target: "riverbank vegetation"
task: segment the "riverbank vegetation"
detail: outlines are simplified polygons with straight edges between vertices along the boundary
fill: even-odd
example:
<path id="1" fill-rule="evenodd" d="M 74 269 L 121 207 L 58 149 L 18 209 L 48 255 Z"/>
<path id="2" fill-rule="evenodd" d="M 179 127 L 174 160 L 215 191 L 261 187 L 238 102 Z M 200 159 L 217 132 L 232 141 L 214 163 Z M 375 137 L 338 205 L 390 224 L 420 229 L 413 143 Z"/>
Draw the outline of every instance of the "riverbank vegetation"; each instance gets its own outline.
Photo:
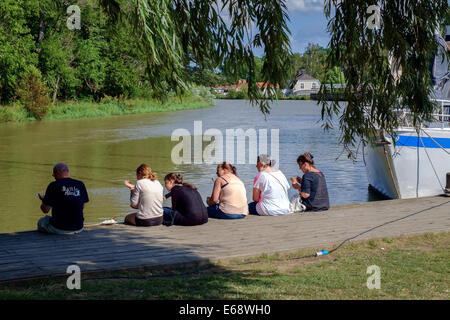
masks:
<path id="1" fill-rule="evenodd" d="M 214 96 L 207 88 L 201 87 L 192 87 L 188 93 L 181 97 L 172 96 L 163 101 L 152 98 L 141 98 L 127 99 L 123 96 L 115 97 L 104 96 L 99 103 L 91 100 L 73 101 L 67 101 L 54 104 L 43 105 L 32 109 L 18 101 L 7 106 L 0 107 L 0 122 L 16 122 L 38 120 L 70 119 L 100 117 L 116 115 L 135 114 L 153 112 L 176 111 L 181 110 L 205 108 L 214 105 Z"/>
<path id="2" fill-rule="evenodd" d="M 39 119 L 42 120 L 71 119 L 83 118 L 102 117 L 115 115 L 138 114 L 142 113 L 187 110 L 210 107 L 214 103 L 201 97 L 170 98 L 163 102 L 157 100 L 133 99 L 123 100 L 125 99 L 105 97 L 100 103 L 91 101 L 69 102 L 60 103 L 48 106 L 46 114 Z M 37 119 L 23 105 L 16 103 L 11 105 L 0 108 L 0 122 L 13 122 L 32 121 Z"/>
<path id="3" fill-rule="evenodd" d="M 0 28 L 0 122 L 15 121 L 91 117 L 159 111 L 169 111 L 205 107 L 213 104 L 214 95 L 208 89 L 197 85 L 192 81 L 187 82 L 185 89 L 181 95 L 176 93 L 167 82 L 165 89 L 166 93 L 163 97 L 151 85 L 150 75 L 147 71 L 147 57 L 139 47 L 140 43 L 131 37 L 133 26 L 124 20 L 118 27 L 110 21 L 110 17 L 99 8 L 97 1 L 87 0 L 80 4 L 82 17 L 80 30 L 72 30 L 67 27 L 67 7 L 64 2 L 46 0 L 42 1 L 31 0 L 27 1 L 5 0 L 0 5 L 0 14 L 2 21 Z"/>
<path id="4" fill-rule="evenodd" d="M 69 290 L 66 286 L 67 277 L 27 281 L 2 285 L 0 289 L 0 299 L 134 299 L 239 299 L 243 300 L 256 299 L 413 299 L 448 299 L 448 262 L 450 258 L 450 232 L 435 234 L 425 234 L 348 243 L 332 254 L 318 258 L 294 259 L 300 256 L 311 254 L 311 250 L 303 250 L 294 254 L 264 255 L 257 258 L 218 263 L 195 269 L 180 268 L 167 271 L 145 270 L 81 274 L 81 290 Z M 369 289 L 366 285 L 371 274 L 367 274 L 367 267 L 375 265 L 380 268 L 380 289 Z"/>

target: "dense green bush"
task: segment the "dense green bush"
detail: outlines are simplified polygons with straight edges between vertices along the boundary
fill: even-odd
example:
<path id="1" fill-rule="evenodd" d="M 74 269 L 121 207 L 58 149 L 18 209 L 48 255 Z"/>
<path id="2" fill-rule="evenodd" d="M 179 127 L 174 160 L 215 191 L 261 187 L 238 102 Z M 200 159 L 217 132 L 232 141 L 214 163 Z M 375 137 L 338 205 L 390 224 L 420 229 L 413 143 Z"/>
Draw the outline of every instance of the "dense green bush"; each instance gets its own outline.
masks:
<path id="1" fill-rule="evenodd" d="M 16 89 L 17 94 L 20 100 L 23 104 L 31 116 L 39 120 L 47 114 L 49 103 L 48 93 L 49 95 L 49 90 L 46 86 L 42 81 L 40 71 L 32 68 L 23 78 L 19 83 Z"/>
<path id="2" fill-rule="evenodd" d="M 227 93 L 226 98 L 231 99 L 248 99 L 247 92 L 247 90 L 245 89 L 235 90 L 237 89 L 229 89 L 228 91 L 228 95 Z"/>

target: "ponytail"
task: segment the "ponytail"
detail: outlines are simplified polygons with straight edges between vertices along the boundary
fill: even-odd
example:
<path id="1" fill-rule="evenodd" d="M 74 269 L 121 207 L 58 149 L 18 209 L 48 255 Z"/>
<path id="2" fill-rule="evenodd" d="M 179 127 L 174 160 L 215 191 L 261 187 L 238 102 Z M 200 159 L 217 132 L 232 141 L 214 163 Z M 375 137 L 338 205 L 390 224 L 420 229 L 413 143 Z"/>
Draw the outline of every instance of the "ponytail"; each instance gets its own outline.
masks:
<path id="1" fill-rule="evenodd" d="M 191 188 L 189 189 L 197 190 L 197 189 L 193 184 L 187 183 L 183 183 L 182 185 Z"/>
<path id="2" fill-rule="evenodd" d="M 297 159 L 297 163 L 308 163 L 313 166 L 314 166 L 314 158 L 312 154 L 308 152 L 303 153 L 305 154 L 300 155 Z"/>
<path id="3" fill-rule="evenodd" d="M 153 181 L 157 180 L 157 175 L 154 173 L 152 171 L 150 166 L 146 164 L 141 164 L 136 170 L 136 174 L 139 175 L 143 176 L 145 178 L 149 179 Z"/>
<path id="4" fill-rule="evenodd" d="M 236 167 L 227 162 L 224 162 L 218 165 L 218 169 L 220 168 L 225 169 L 229 171 L 235 175 L 237 176 L 237 171 Z"/>

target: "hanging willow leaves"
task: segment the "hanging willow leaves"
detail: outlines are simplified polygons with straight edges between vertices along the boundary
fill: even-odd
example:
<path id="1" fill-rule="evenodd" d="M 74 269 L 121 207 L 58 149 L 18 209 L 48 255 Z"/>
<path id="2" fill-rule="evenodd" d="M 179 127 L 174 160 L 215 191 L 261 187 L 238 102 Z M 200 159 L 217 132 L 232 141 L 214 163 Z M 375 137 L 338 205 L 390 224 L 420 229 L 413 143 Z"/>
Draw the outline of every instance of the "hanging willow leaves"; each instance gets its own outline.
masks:
<path id="1" fill-rule="evenodd" d="M 392 136 L 399 122 L 393 109 L 406 106 L 413 113 L 413 122 L 416 128 L 424 121 L 429 120 L 435 105 L 429 98 L 433 86 L 429 69 L 430 59 L 437 50 L 437 46 L 433 37 L 436 27 L 446 19 L 448 7 L 447 0 L 384 0 L 380 1 L 366 0 L 325 0 L 325 14 L 329 20 L 328 29 L 331 35 L 330 45 L 331 51 L 327 61 L 328 67 L 341 66 L 347 83 L 343 94 L 346 104 L 340 104 L 336 101 L 326 101 L 329 89 L 322 87 L 319 95 L 322 106 L 322 117 L 325 128 L 333 127 L 333 118 L 338 117 L 341 131 L 340 141 L 349 152 L 349 157 L 360 139 L 365 143 L 375 140 L 378 127 Z M 380 28 L 369 28 L 374 12 L 367 9 L 376 4 L 380 10 Z M 401 66 L 401 76 L 392 72 L 392 60 Z"/>
<path id="2" fill-rule="evenodd" d="M 269 92 L 268 99 L 262 99 L 261 91 L 256 84 L 254 49 L 263 48 L 265 58 L 261 73 L 262 80 L 270 86 L 284 86 L 288 77 L 290 51 L 287 9 L 284 0 L 172 0 L 99 0 L 100 4 L 114 22 L 126 18 L 134 27 L 134 35 L 147 58 L 147 71 L 150 83 L 158 97 L 163 98 L 171 90 L 181 94 L 186 88 L 186 82 L 189 63 L 193 63 L 199 66 L 208 68 L 221 67 L 227 74 L 236 75 L 247 69 L 248 95 L 252 103 L 258 103 L 262 112 L 269 113 L 270 103 L 275 97 L 275 90 Z"/>

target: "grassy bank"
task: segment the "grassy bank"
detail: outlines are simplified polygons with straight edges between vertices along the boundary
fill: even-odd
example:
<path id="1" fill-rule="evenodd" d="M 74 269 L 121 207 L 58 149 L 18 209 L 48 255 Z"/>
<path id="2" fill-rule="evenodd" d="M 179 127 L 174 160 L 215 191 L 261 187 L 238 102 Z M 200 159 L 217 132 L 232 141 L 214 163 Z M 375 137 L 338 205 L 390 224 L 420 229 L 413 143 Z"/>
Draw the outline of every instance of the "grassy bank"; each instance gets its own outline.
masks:
<path id="1" fill-rule="evenodd" d="M 312 252 L 302 251 L 295 254 L 263 256 L 254 259 L 233 261 L 211 265 L 194 270 L 190 269 L 179 269 L 167 271 L 154 271 L 144 270 L 82 275 L 81 290 L 67 290 L 65 277 L 0 285 L 0 299 L 449 299 L 449 278 L 448 263 L 450 259 L 450 233 L 440 233 L 372 240 L 347 244 L 331 255 L 318 258 L 292 259 Z M 378 265 L 381 271 L 381 289 L 369 290 L 366 285 L 367 279 L 370 275 L 366 274 L 367 266 Z"/>
<path id="2" fill-rule="evenodd" d="M 147 100 L 139 99 L 129 100 L 105 99 L 100 103 L 85 101 L 50 105 L 46 114 L 41 120 L 68 119 L 103 117 L 115 115 L 137 114 L 153 112 L 172 111 L 205 108 L 213 105 L 212 100 L 201 97 L 186 97 L 181 100 L 178 98 L 169 98 L 169 100 L 163 103 L 156 100 Z M 12 122 L 31 121 L 36 120 L 33 116 L 23 105 L 17 103 L 9 106 L 0 106 L 0 122 Z"/>

